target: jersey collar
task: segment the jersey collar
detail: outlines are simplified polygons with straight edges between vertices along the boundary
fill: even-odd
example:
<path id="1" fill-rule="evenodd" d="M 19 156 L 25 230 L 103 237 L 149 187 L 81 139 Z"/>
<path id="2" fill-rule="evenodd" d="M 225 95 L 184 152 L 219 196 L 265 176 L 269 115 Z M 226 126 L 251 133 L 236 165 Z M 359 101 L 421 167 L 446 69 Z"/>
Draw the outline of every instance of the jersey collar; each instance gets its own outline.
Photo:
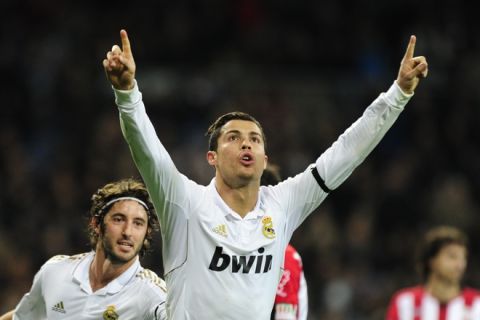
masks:
<path id="1" fill-rule="evenodd" d="M 137 256 L 134 263 L 124 272 L 118 277 L 110 282 L 105 288 L 109 294 L 114 294 L 120 291 L 124 286 L 128 284 L 137 273 L 138 269 L 141 268 L 138 256 Z"/>
<path id="2" fill-rule="evenodd" d="M 214 196 L 214 200 L 215 204 L 219 207 L 226 217 L 228 216 L 236 220 L 252 220 L 260 218 L 258 217 L 263 217 L 265 213 L 263 209 L 262 200 L 262 194 L 259 190 L 259 196 L 256 204 L 253 210 L 247 213 L 247 215 L 243 218 L 236 212 L 230 208 L 222 198 L 218 192 L 215 186 L 215 178 L 213 178 L 208 186 L 211 189 Z"/>
<path id="3" fill-rule="evenodd" d="M 138 256 L 137 256 L 135 261 L 127 270 L 123 272 L 120 276 L 113 280 L 103 288 L 98 290 L 96 294 L 104 295 L 109 294 L 114 294 L 120 291 L 125 285 L 129 283 L 139 270 L 141 267 Z M 95 254 L 94 250 L 84 257 L 73 270 L 73 280 L 79 284 L 82 290 L 83 290 L 89 294 L 93 293 L 90 285 L 89 276 L 89 268 L 93 260 Z"/>

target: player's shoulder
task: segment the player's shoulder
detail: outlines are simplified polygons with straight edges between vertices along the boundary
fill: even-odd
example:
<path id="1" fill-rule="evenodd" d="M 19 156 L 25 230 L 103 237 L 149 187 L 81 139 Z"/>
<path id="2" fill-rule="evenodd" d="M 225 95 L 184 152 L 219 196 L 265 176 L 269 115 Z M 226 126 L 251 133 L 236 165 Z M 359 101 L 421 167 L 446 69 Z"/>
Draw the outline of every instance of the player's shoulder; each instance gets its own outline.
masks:
<path id="1" fill-rule="evenodd" d="M 89 254 L 87 253 L 81 253 L 83 254 L 70 255 L 56 255 L 52 257 L 48 260 L 42 265 L 41 270 L 44 274 L 52 275 L 55 277 L 56 275 L 63 274 L 72 270 Z"/>
<path id="2" fill-rule="evenodd" d="M 473 288 L 469 287 L 465 287 L 462 291 L 462 295 L 467 298 L 480 299 L 480 290 L 478 289 Z"/>
<path id="3" fill-rule="evenodd" d="M 295 248 L 290 244 L 288 244 L 286 250 L 286 254 L 290 255 L 296 259 L 300 259 L 300 256 Z"/>
<path id="4" fill-rule="evenodd" d="M 419 285 L 417 286 L 406 287 L 398 290 L 393 294 L 393 300 L 399 299 L 399 298 L 407 296 L 411 296 L 414 297 L 423 295 L 425 291 L 423 287 Z"/>
<path id="5" fill-rule="evenodd" d="M 166 286 L 165 281 L 161 278 L 153 271 L 149 269 L 144 268 L 140 268 L 136 275 L 137 281 L 148 286 L 159 293 L 164 294 L 166 293 Z"/>
<path id="6" fill-rule="evenodd" d="M 46 261 L 45 265 L 51 265 L 63 263 L 77 263 L 88 255 L 88 253 L 80 253 L 82 254 L 70 255 L 57 255 L 52 257 L 48 260 Z"/>
<path id="7" fill-rule="evenodd" d="M 294 261 L 301 266 L 302 266 L 302 260 L 300 255 L 294 247 L 290 244 L 288 244 L 285 253 L 285 260 L 289 260 Z"/>

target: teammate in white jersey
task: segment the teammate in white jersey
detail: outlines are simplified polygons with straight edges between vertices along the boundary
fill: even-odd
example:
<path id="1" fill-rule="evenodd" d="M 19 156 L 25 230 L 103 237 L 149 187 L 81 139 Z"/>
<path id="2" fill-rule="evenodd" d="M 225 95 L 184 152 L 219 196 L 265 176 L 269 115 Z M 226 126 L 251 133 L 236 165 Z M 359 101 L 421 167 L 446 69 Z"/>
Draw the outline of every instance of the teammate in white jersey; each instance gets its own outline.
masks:
<path id="1" fill-rule="evenodd" d="M 475 320 L 480 319 L 480 291 L 470 288 L 462 287 L 461 283 L 467 264 L 467 239 L 465 234 L 456 228 L 441 226 L 431 230 L 426 234 L 419 258 L 419 268 L 425 281 L 422 285 L 403 289 L 394 294 L 387 311 L 386 320 Z"/>
<path id="2" fill-rule="evenodd" d="M 148 188 L 159 217 L 163 241 L 163 259 L 166 281 L 169 292 L 167 299 L 167 314 L 170 320 L 187 319 L 248 319 L 265 320 L 269 319 L 281 273 L 285 250 L 293 232 L 303 221 L 326 197 L 329 191 L 338 187 L 365 158 L 381 139 L 396 119 L 412 95 L 420 80 L 428 71 L 425 57 L 413 57 L 416 38 L 412 36 L 400 67 L 397 79 L 387 92 L 380 95 L 345 133 L 305 171 L 274 186 L 260 186 L 260 177 L 267 164 L 264 133 L 259 123 L 250 115 L 239 112 L 229 113 L 217 119 L 208 130 L 209 148 L 206 157 L 209 164 L 216 169 L 215 177 L 208 186 L 199 185 L 180 173 L 156 135 L 154 128 L 147 115 L 135 77 L 136 68 L 128 36 L 125 30 L 120 30 L 122 48 L 115 44 L 103 61 L 106 74 L 114 89 L 119 110 L 122 132 L 129 145 L 134 160 Z"/>
<path id="3" fill-rule="evenodd" d="M 132 179 L 126 179 L 105 185 L 92 196 L 92 205 L 90 211 L 89 231 L 91 244 L 94 251 L 72 256 L 55 256 L 45 263 L 35 277 L 30 292 L 25 295 L 14 310 L 4 315 L 0 320 L 23 320 L 58 319 L 93 320 L 104 319 L 108 320 L 121 319 L 166 319 L 165 303 L 166 297 L 165 283 L 153 272 L 140 266 L 139 258 L 149 248 L 153 230 L 158 230 L 158 220 L 144 184 Z"/>

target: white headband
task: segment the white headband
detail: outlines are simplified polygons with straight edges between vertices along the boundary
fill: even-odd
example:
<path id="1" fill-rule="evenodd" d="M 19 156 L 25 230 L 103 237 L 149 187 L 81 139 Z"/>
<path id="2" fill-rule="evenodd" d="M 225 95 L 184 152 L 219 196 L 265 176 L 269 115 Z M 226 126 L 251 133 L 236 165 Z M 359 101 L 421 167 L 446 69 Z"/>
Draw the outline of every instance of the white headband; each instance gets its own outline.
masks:
<path id="1" fill-rule="evenodd" d="M 148 213 L 149 211 L 149 209 L 145 202 L 137 198 L 128 196 L 123 196 L 125 197 L 121 197 L 113 199 L 108 202 L 101 208 L 100 212 L 101 212 L 106 208 L 112 204 L 118 201 L 127 200 L 131 200 L 135 201 L 140 204 L 145 208 Z"/>

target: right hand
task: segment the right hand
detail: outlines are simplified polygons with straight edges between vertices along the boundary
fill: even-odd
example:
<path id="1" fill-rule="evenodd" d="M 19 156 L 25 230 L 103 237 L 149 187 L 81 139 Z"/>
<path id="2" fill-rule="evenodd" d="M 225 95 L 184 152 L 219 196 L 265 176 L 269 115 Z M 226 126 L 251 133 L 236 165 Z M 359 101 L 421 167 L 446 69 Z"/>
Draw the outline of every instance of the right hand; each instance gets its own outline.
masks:
<path id="1" fill-rule="evenodd" d="M 115 89 L 124 90 L 131 90 L 134 86 L 134 82 L 136 67 L 132 53 L 128 36 L 126 31 L 122 29 L 120 33 L 122 48 L 117 45 L 113 46 L 111 51 L 107 52 L 106 59 L 103 60 L 103 65 L 107 78 L 111 83 Z"/>
<path id="2" fill-rule="evenodd" d="M 420 56 L 414 57 L 414 53 L 416 41 L 416 37 L 412 35 L 409 42 L 406 52 L 401 62 L 401 65 L 398 74 L 397 79 L 397 83 L 404 93 L 412 94 L 416 88 L 419 83 L 420 79 L 426 78 L 428 73 L 428 64 L 424 56 Z"/>

